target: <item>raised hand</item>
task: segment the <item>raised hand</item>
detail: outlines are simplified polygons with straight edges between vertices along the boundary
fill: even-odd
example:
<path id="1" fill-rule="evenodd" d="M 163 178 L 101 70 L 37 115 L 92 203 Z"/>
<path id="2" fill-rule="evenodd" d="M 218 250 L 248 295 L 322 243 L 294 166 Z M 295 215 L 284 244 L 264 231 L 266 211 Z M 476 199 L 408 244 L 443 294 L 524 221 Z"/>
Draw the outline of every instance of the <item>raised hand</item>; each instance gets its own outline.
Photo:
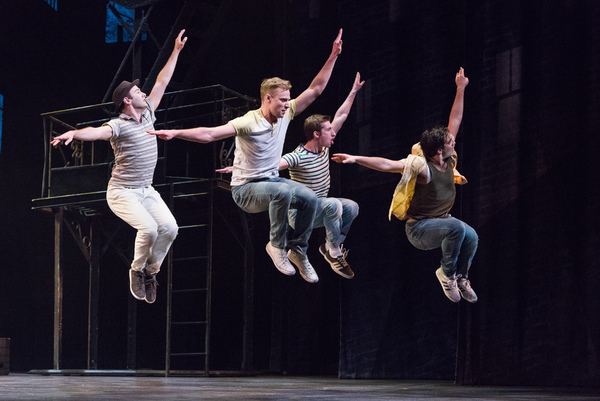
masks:
<path id="1" fill-rule="evenodd" d="M 362 87 L 364 85 L 365 81 L 360 81 L 361 77 L 359 72 L 357 72 L 354 83 L 353 84 L 352 91 L 355 93 L 359 91 Z"/>
<path id="2" fill-rule="evenodd" d="M 342 37 L 343 29 L 340 28 L 338 35 L 334 41 L 332 50 L 332 54 L 336 55 L 336 56 L 340 54 L 342 50 L 342 42 L 343 44 L 341 37 Z"/>
<path id="3" fill-rule="evenodd" d="M 459 72 L 456 73 L 455 81 L 457 86 L 463 88 L 467 86 L 469 82 L 469 80 L 464 74 L 464 68 L 460 66 Z"/>
<path id="4" fill-rule="evenodd" d="M 180 51 L 182 50 L 188 38 L 186 37 L 182 39 L 182 37 L 185 31 L 185 29 L 181 30 L 175 42 L 175 50 Z"/>

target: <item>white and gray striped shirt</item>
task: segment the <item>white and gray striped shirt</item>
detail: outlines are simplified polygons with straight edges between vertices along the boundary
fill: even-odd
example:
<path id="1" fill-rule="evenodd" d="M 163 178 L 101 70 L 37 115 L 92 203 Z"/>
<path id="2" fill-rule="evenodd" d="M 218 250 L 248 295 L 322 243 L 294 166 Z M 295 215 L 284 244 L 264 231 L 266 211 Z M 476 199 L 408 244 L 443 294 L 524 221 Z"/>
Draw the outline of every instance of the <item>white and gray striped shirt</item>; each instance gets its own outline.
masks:
<path id="1" fill-rule="evenodd" d="M 125 113 L 104 124 L 112 127 L 112 135 L 110 142 L 114 152 L 115 160 L 109 185 L 132 188 L 141 188 L 151 186 L 155 169 L 157 162 L 158 152 L 156 136 L 148 134 L 146 130 L 153 130 L 156 119 L 151 101 L 147 98 L 148 107 L 142 112 L 141 123 Z"/>

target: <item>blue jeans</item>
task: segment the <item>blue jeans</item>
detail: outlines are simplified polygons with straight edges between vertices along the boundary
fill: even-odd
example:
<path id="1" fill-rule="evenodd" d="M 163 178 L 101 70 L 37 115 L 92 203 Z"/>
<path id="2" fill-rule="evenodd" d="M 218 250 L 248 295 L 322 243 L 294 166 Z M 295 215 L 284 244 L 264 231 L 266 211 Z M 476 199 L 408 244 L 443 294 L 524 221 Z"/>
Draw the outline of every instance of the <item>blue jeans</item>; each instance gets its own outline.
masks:
<path id="1" fill-rule="evenodd" d="M 249 213 L 258 213 L 268 210 L 270 222 L 270 241 L 274 247 L 285 249 L 287 241 L 286 236 L 288 229 L 288 212 L 290 208 L 298 210 L 294 238 L 289 241 L 289 246 L 299 246 L 304 250 L 308 245 L 308 240 L 312 231 L 313 223 L 318 203 L 318 199 L 312 190 L 301 184 L 286 178 L 278 177 L 263 181 L 247 183 L 243 185 L 232 187 L 232 196 L 235 203 L 243 210 Z"/>
<path id="2" fill-rule="evenodd" d="M 326 233 L 326 240 L 331 245 L 339 248 L 349 231 L 351 224 L 358 215 L 359 211 L 359 206 L 355 201 L 343 198 L 318 198 L 319 203 L 313 224 L 313 228 L 325 227 Z M 291 210 L 289 214 L 289 222 L 291 227 L 295 229 L 296 210 Z M 305 253 L 307 249 L 303 249 Z"/>
<path id="3" fill-rule="evenodd" d="M 411 223 L 406 223 L 405 230 L 409 241 L 417 248 L 421 250 L 429 250 L 441 247 L 442 251 L 441 268 L 445 275 L 449 277 L 455 274 L 464 277 L 468 277 L 468 272 L 478 245 L 478 236 L 474 229 L 460 220 L 450 216 L 443 218 L 426 219 Z"/>

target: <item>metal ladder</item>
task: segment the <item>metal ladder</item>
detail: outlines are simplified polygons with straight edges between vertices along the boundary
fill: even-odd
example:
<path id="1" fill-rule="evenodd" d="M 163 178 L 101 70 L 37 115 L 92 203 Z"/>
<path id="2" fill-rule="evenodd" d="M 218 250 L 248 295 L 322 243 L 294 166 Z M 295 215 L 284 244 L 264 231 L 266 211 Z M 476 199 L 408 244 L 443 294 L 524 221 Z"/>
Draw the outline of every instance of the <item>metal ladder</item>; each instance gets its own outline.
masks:
<path id="1" fill-rule="evenodd" d="M 213 204 L 213 179 L 195 179 L 183 178 L 170 183 L 169 196 L 171 209 L 178 221 L 179 231 L 177 239 L 174 243 L 168 258 L 168 277 L 166 331 L 165 376 L 182 375 L 209 375 L 210 349 L 212 256 Z"/>

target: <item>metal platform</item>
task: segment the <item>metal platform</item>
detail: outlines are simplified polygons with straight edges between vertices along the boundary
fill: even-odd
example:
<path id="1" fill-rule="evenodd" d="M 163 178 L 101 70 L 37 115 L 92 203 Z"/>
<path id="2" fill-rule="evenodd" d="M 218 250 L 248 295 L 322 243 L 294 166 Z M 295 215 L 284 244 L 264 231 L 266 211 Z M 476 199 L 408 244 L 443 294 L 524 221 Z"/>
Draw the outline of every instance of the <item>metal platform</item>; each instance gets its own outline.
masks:
<path id="1" fill-rule="evenodd" d="M 69 232 L 87 262 L 89 270 L 87 365 L 83 371 L 98 370 L 98 324 L 100 256 L 110 248 L 115 232 L 121 229 L 119 225 L 129 227 L 114 216 L 106 201 L 106 191 L 112 166 L 112 150 L 106 141 L 84 142 L 74 140 L 69 147 L 60 146 L 54 149 L 50 144 L 53 137 L 68 130 L 100 125 L 111 118 L 109 103 L 94 105 L 42 114 L 46 149 L 41 196 L 32 200 L 32 210 L 54 214 L 55 225 L 54 245 L 54 337 L 53 372 L 62 372 L 63 274 L 64 235 Z M 207 277 L 197 292 L 203 294 L 197 309 L 207 310 L 199 323 L 205 328 L 199 351 L 183 351 L 185 355 L 200 355 L 204 362 L 194 368 L 180 369 L 171 364 L 171 346 L 168 332 L 165 354 L 165 369 L 157 371 L 143 370 L 144 374 L 166 376 L 180 374 L 209 374 L 210 290 L 212 235 L 212 193 L 215 188 L 228 189 L 228 181 L 215 177 L 215 169 L 229 163 L 233 149 L 233 141 L 204 145 L 180 141 L 167 142 L 159 140 L 159 155 L 153 185 L 173 211 L 179 199 L 192 204 L 179 210 L 178 221 L 188 221 L 187 217 L 205 219 L 201 222 L 180 224 L 180 232 L 202 227 L 201 237 L 196 238 L 197 244 L 206 244 L 205 254 L 192 257 Z M 167 93 L 163 97 L 164 108 L 156 110 L 156 128 L 211 126 L 223 124 L 257 106 L 255 100 L 219 85 Z M 127 369 L 122 372 L 136 371 L 136 301 L 129 303 L 128 324 Z M 178 261 L 172 257 L 174 245 L 167 261 L 169 271 L 167 324 L 171 326 L 171 298 L 178 289 L 171 293 L 173 264 Z M 121 257 L 126 267 L 130 262 L 122 252 Z M 188 247 L 199 252 L 205 245 Z M 109 227 L 105 222 L 118 220 Z"/>

